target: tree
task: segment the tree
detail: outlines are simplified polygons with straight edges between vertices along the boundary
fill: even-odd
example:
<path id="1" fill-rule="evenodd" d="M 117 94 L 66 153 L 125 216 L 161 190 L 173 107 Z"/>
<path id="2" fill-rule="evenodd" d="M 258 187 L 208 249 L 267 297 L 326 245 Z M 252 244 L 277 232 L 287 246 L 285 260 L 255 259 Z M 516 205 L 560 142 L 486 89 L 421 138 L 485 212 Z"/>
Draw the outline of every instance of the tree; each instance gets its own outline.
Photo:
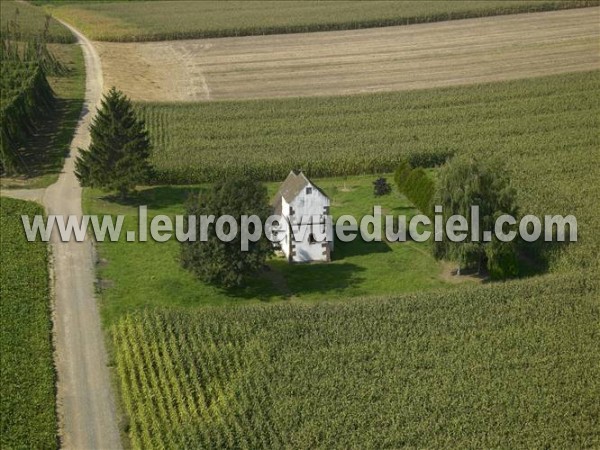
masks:
<path id="1" fill-rule="evenodd" d="M 130 101 L 124 94 L 113 87 L 104 97 L 99 110 L 91 125 L 91 143 L 88 150 L 80 150 L 80 154 L 75 163 L 76 167 L 76 175 L 82 185 L 110 190 L 117 190 L 122 198 L 127 196 L 132 189 L 138 184 L 147 181 L 152 168 L 148 161 L 150 153 L 150 141 L 143 121 L 137 117 Z"/>
<path id="2" fill-rule="evenodd" d="M 272 252 L 272 245 L 263 232 L 258 242 L 250 242 L 248 250 L 244 252 L 241 247 L 241 216 L 257 215 L 263 225 L 272 213 L 269 203 L 266 188 L 261 184 L 248 178 L 244 178 L 217 182 L 208 190 L 189 197 L 186 208 L 187 216 L 193 215 L 197 217 L 197 240 L 182 242 L 181 255 L 182 265 L 205 282 L 229 288 L 242 285 L 246 276 L 259 272 L 263 268 L 267 258 Z M 223 242 L 216 236 L 216 219 L 223 215 L 229 215 L 236 219 L 238 233 L 231 242 Z M 206 242 L 201 241 L 201 223 L 200 216 L 209 216 L 214 215 L 215 221 L 206 228 Z M 188 229 L 189 221 L 184 228 Z M 229 231 L 225 225 L 225 232 Z"/>
<path id="3" fill-rule="evenodd" d="M 501 214 L 508 214 L 516 217 L 515 191 L 511 186 L 507 175 L 500 165 L 494 162 L 478 160 L 472 157 L 455 157 L 441 169 L 439 173 L 437 189 L 434 198 L 434 204 L 442 206 L 443 223 L 445 224 L 451 215 L 462 215 L 471 224 L 471 205 L 479 206 L 479 241 L 474 241 L 468 236 L 463 242 L 451 242 L 445 233 L 441 242 L 434 242 L 434 256 L 439 259 L 445 258 L 457 261 L 460 268 L 476 268 L 480 272 L 485 263 L 492 278 L 505 278 L 516 276 L 518 271 L 516 256 L 516 247 L 514 242 L 500 242 L 492 232 L 492 240 L 486 243 L 483 239 L 483 231 L 493 231 L 496 220 Z"/>
<path id="4" fill-rule="evenodd" d="M 378 177 L 373 183 L 374 187 L 374 196 L 378 197 L 379 196 L 389 195 L 391 193 L 392 189 L 391 185 L 387 182 L 386 178 L 382 177 Z"/>

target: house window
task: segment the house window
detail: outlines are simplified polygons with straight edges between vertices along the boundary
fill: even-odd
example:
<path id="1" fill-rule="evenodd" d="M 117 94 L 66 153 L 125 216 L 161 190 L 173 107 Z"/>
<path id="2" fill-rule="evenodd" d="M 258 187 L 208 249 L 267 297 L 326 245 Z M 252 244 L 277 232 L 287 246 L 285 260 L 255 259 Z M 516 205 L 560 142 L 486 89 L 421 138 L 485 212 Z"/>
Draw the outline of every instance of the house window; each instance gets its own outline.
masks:
<path id="1" fill-rule="evenodd" d="M 306 187 L 306 194 L 309 195 L 312 193 L 312 187 Z"/>

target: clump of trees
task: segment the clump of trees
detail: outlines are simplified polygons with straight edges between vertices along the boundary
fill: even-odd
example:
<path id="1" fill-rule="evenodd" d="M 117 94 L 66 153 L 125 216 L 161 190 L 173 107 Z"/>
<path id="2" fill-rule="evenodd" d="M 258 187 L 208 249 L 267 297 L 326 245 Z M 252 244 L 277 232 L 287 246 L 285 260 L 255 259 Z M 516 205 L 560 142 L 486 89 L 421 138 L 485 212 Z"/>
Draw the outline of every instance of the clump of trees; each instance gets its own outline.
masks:
<path id="1" fill-rule="evenodd" d="M 0 35 L 0 90 L 2 94 L 0 104 L 0 172 L 9 175 L 15 175 L 29 172 L 28 162 L 22 151 L 29 139 L 38 131 L 39 127 L 55 109 L 56 105 L 54 94 L 45 75 L 63 75 L 67 70 L 48 49 L 46 43 L 50 20 L 48 16 L 43 32 L 33 36 L 22 36 L 19 30 L 19 11 L 16 7 L 14 19 L 7 21 Z"/>
<path id="2" fill-rule="evenodd" d="M 476 269 L 480 273 L 485 265 L 492 279 L 503 279 L 516 276 L 518 272 L 517 252 L 516 243 L 499 241 L 492 232 L 492 241 L 484 242 L 482 235 L 483 231 L 493 231 L 496 220 L 500 215 L 509 214 L 516 218 L 518 212 L 515 200 L 516 192 L 511 186 L 507 174 L 497 162 L 477 159 L 470 156 L 461 156 L 453 159 L 440 169 L 433 204 L 442 206 L 443 224 L 453 215 L 461 215 L 471 222 L 471 205 L 477 205 L 479 209 L 479 241 L 474 241 L 468 237 L 463 242 L 451 242 L 444 233 L 443 241 L 434 242 L 433 252 L 436 258 L 458 261 L 459 269 L 464 268 Z"/>
<path id="3" fill-rule="evenodd" d="M 255 242 L 250 242 L 247 251 L 242 251 L 241 234 L 239 231 L 231 241 L 225 242 L 217 236 L 216 219 L 224 215 L 233 216 L 238 231 L 241 230 L 241 219 L 243 215 L 250 216 L 257 215 L 263 224 L 272 213 L 268 198 L 266 186 L 248 177 L 216 182 L 209 189 L 189 198 L 186 207 L 185 229 L 190 228 L 189 216 L 214 216 L 215 220 L 207 226 L 204 232 L 200 227 L 200 220 L 196 220 L 197 232 L 197 240 L 182 242 L 181 253 L 182 265 L 205 282 L 227 288 L 242 286 L 245 278 L 262 270 L 268 257 L 272 252 L 272 245 L 264 234 Z M 225 233 L 229 233 L 232 229 L 225 225 Z M 203 242 L 203 232 L 206 238 Z"/>
<path id="4" fill-rule="evenodd" d="M 144 121 L 138 118 L 129 99 L 114 87 L 103 98 L 100 108 L 91 125 L 91 144 L 87 150 L 80 149 L 80 154 L 76 161 L 76 175 L 82 185 L 117 191 L 123 199 L 134 189 L 136 185 L 147 181 L 151 173 L 151 167 L 148 161 L 151 146 Z"/>
<path id="5" fill-rule="evenodd" d="M 373 182 L 374 188 L 374 194 L 376 197 L 388 195 L 391 193 L 392 189 L 391 185 L 387 182 L 387 179 L 383 177 L 379 177 Z"/>

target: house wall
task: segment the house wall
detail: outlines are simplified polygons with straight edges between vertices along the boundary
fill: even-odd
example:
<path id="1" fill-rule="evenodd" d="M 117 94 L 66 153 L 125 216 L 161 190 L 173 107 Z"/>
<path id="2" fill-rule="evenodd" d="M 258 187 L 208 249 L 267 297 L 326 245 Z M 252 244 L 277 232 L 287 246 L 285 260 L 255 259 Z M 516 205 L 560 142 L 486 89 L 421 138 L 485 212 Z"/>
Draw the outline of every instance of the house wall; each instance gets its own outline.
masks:
<path id="1" fill-rule="evenodd" d="M 319 215 L 319 231 L 325 232 L 325 215 L 329 213 L 330 200 L 318 190 L 310 184 L 311 192 L 309 195 L 305 187 L 290 204 L 287 211 L 289 213 L 291 208 L 292 225 L 295 231 L 299 234 L 300 228 L 300 222 L 303 216 L 307 216 L 306 221 L 309 216 Z M 310 228 L 308 228 L 305 233 L 302 241 L 296 241 L 292 243 L 291 260 L 295 262 L 324 261 L 329 261 L 330 257 L 330 244 L 319 242 L 310 243 Z"/>

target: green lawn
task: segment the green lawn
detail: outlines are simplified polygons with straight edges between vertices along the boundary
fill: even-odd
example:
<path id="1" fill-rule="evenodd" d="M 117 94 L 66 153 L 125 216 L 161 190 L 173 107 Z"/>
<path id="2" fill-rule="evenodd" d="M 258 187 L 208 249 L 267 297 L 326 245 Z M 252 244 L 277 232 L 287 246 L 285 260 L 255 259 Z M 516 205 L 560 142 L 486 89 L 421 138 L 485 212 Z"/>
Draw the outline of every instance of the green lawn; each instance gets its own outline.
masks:
<path id="1" fill-rule="evenodd" d="M 3 449 L 38 448 L 58 448 L 55 396 L 55 374 L 52 356 L 53 350 L 51 336 L 50 298 L 47 244 L 41 242 L 27 243 L 19 215 L 43 214 L 43 208 L 33 203 L 14 200 L 2 197 L 0 201 L 0 299 L 0 445 Z"/>
<path id="2" fill-rule="evenodd" d="M 588 274 L 561 274 L 450 291 L 431 291 L 380 299 L 365 299 L 329 304 L 280 303 L 276 305 L 177 311 L 152 310 L 122 318 L 112 329 L 116 367 L 129 423 L 128 433 L 133 448 L 295 448 L 299 449 L 400 448 L 597 448 L 600 444 L 600 380 L 599 279 Z"/>
<path id="3" fill-rule="evenodd" d="M 92 39 L 112 41 L 139 41 L 253 35 L 362 28 L 408 24 L 493 15 L 559 9 L 598 4 L 597 1 L 494 1 L 403 1 L 399 2 L 381 1 L 232 1 L 227 2 L 219 1 L 81 2 L 42 2 L 52 14 L 73 24 Z"/>
<path id="4" fill-rule="evenodd" d="M 133 309 L 151 306 L 196 306 L 253 303 L 286 299 L 296 301 L 330 299 L 344 300 L 353 297 L 368 295 L 384 295 L 451 286 L 440 278 L 442 267 L 430 254 L 428 245 L 411 242 L 390 244 L 386 242 L 368 243 L 358 240 L 351 243 L 336 242 L 332 262 L 328 264 L 289 265 L 281 258 L 273 258 L 270 263 L 271 271 L 251 280 L 245 289 L 224 291 L 199 282 L 179 265 L 179 243 L 174 240 L 164 243 L 148 242 L 127 243 L 123 235 L 121 243 L 98 243 L 99 256 L 105 260 L 98 269 L 105 290 L 102 295 L 103 318 L 111 323 L 120 315 Z M 381 205 L 385 213 L 412 216 L 415 212 L 405 198 L 395 193 L 379 199 L 374 198 L 371 184 L 375 177 L 363 176 L 344 179 L 331 178 L 315 181 L 332 199 L 332 214 L 336 217 L 342 214 L 351 214 L 358 218 L 370 213 L 373 205 Z M 126 227 L 136 231 L 135 205 L 146 204 L 150 210 L 149 215 L 166 214 L 171 216 L 184 213 L 183 204 L 189 191 L 198 188 L 157 186 L 145 189 L 128 205 L 118 204 L 99 191 L 85 189 L 84 204 L 86 213 L 107 214 L 127 214 Z M 269 183 L 270 194 L 275 193 L 279 183 Z"/>

